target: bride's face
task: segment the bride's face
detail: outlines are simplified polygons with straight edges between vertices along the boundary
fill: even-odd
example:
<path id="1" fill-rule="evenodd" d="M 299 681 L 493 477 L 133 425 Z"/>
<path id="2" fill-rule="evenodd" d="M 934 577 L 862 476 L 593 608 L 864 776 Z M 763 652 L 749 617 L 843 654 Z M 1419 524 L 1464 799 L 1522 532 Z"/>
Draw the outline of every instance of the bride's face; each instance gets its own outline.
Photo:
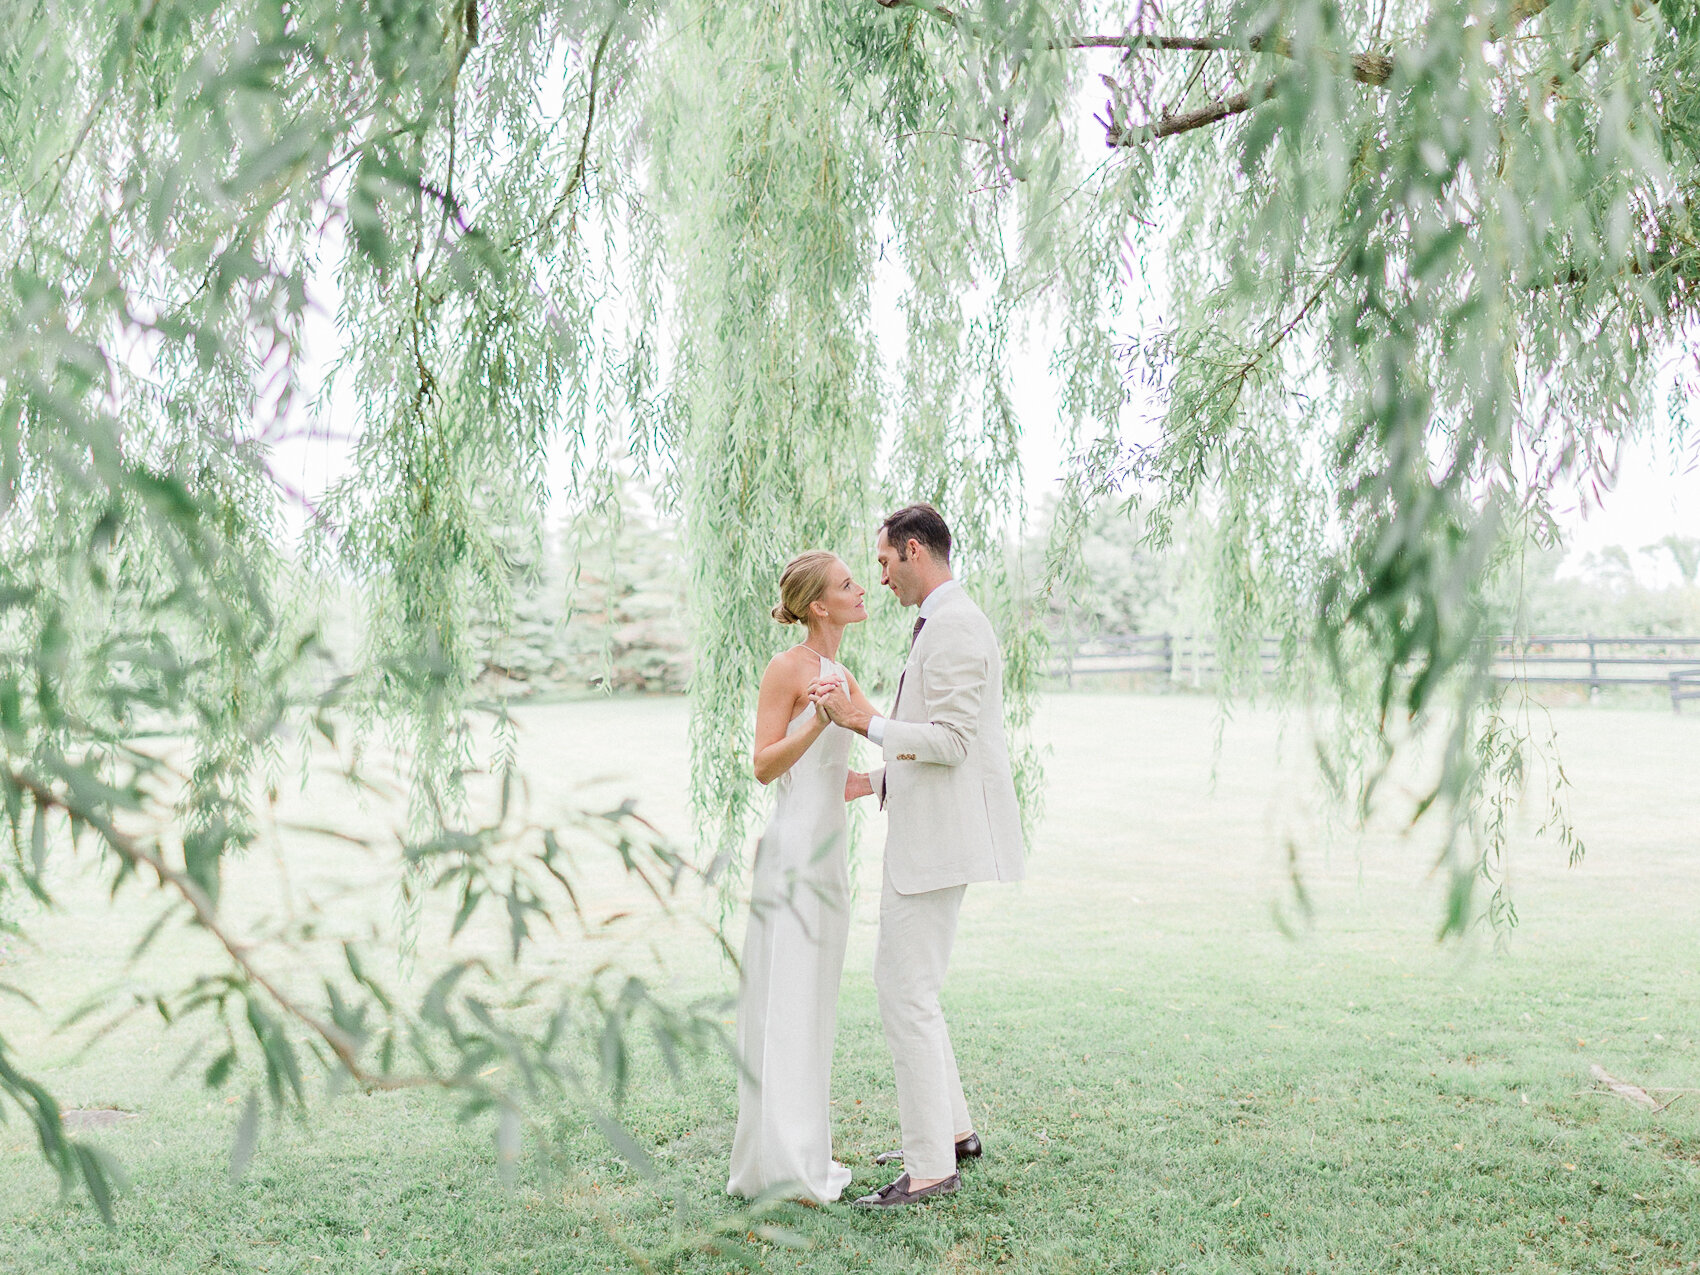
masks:
<path id="1" fill-rule="evenodd" d="M 828 622 L 842 626 L 866 620 L 867 614 L 864 603 L 865 589 L 856 583 L 846 565 L 841 560 L 836 562 L 827 588 L 813 605 L 825 610 L 824 619 Z"/>

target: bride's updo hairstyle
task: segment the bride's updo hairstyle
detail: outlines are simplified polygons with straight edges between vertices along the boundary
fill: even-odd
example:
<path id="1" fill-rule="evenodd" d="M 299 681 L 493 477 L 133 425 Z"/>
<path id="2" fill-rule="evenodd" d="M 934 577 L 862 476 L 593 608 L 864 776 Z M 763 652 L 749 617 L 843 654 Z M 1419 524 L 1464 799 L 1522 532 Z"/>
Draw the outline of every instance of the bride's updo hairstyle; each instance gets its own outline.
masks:
<path id="1" fill-rule="evenodd" d="M 770 613 L 781 624 L 805 623 L 812 603 L 820 598 L 829 586 L 836 555 L 825 550 L 812 550 L 799 555 L 790 561 L 783 570 L 779 582 L 781 601 Z"/>

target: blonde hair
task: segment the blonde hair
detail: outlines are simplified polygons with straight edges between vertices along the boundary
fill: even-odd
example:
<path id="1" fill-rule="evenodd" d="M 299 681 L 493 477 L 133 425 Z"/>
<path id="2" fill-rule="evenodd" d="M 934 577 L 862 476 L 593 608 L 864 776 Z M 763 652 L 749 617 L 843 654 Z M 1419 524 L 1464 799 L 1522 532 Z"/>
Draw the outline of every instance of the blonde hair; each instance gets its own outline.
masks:
<path id="1" fill-rule="evenodd" d="M 783 570 L 779 583 L 781 602 L 771 610 L 772 617 L 781 624 L 806 623 L 810 606 L 827 590 L 838 558 L 835 554 L 822 550 L 810 550 L 792 559 Z"/>

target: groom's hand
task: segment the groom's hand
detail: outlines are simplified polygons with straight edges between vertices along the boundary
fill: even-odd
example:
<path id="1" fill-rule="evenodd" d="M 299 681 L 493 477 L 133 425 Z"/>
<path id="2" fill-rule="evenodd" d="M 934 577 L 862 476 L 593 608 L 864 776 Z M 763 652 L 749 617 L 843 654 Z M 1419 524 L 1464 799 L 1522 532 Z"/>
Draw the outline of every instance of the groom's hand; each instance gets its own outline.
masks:
<path id="1" fill-rule="evenodd" d="M 868 773 L 851 771 L 847 775 L 844 792 L 844 798 L 847 803 L 859 798 L 873 795 L 873 790 Z"/>
<path id="2" fill-rule="evenodd" d="M 837 682 L 815 683 L 809 698 L 837 725 L 864 735 L 873 714 L 856 708 L 842 684 Z"/>

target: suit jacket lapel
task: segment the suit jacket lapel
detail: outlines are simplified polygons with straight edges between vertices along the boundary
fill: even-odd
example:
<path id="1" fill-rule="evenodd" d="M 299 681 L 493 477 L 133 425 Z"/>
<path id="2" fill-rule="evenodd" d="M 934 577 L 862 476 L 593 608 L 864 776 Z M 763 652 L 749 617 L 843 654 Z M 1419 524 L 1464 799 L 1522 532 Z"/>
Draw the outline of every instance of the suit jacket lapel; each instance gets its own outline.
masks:
<path id="1" fill-rule="evenodd" d="M 919 633 L 914 637 L 904 668 L 900 671 L 900 677 L 890 717 L 895 720 L 901 720 L 897 716 L 901 703 L 901 696 L 908 668 L 915 659 L 915 653 L 927 639 L 928 630 L 932 628 L 938 617 L 956 603 L 956 595 L 963 591 L 959 584 L 941 602 L 933 616 L 929 617 Z"/>
<path id="2" fill-rule="evenodd" d="M 908 668 L 915 660 L 915 652 L 927 638 L 927 631 L 933 622 L 930 617 L 927 624 L 923 625 L 919 633 L 914 636 L 904 667 L 900 672 L 900 677 L 893 705 L 892 716 L 895 720 L 900 707 L 902 692 Z"/>

